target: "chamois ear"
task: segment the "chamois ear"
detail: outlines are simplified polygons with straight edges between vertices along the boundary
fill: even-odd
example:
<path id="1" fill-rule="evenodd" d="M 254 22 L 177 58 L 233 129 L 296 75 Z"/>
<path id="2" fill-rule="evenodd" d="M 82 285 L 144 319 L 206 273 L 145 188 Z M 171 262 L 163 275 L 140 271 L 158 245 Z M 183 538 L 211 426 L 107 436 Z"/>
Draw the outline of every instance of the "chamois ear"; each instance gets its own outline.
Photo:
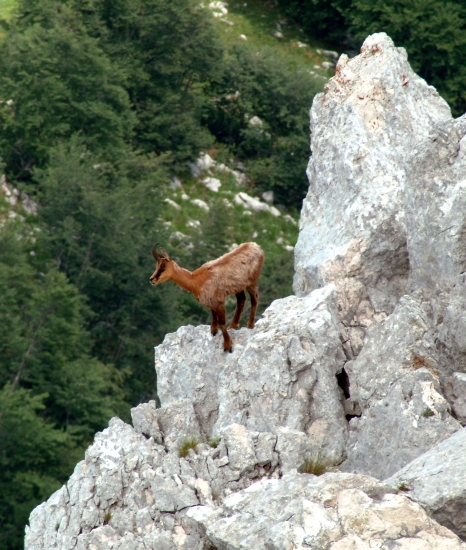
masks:
<path id="1" fill-rule="evenodd" d="M 161 260 L 164 257 L 158 253 L 156 249 L 159 243 L 156 243 L 152 248 L 152 253 L 154 257 L 157 262 Z"/>
<path id="2" fill-rule="evenodd" d="M 164 257 L 169 261 L 171 261 L 171 257 L 169 255 L 163 247 L 161 247 L 161 251 L 162 251 Z"/>

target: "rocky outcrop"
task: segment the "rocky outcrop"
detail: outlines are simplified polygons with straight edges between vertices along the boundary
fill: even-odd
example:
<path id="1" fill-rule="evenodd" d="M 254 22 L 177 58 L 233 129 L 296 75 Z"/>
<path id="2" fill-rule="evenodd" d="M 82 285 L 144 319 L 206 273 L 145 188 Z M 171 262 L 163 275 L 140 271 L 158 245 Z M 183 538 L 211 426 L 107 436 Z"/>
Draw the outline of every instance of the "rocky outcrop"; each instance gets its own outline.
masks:
<path id="1" fill-rule="evenodd" d="M 408 157 L 415 146 L 427 138 L 436 124 L 451 119 L 449 107 L 432 88 L 411 70 L 404 49 L 395 47 L 391 39 L 382 32 L 367 38 L 362 47 L 360 55 L 352 59 L 342 54 L 337 66 L 335 77 L 328 82 L 325 93 L 315 97 L 311 111 L 311 145 L 312 155 L 307 171 L 310 187 L 301 212 L 300 231 L 295 251 L 295 266 L 294 291 L 299 296 L 332 282 L 337 286 L 341 319 L 350 332 L 352 352 L 357 355 L 362 347 L 366 329 L 390 314 L 405 291 L 409 274 L 409 263 L 405 225 L 405 188 Z"/>
<path id="2" fill-rule="evenodd" d="M 278 445 L 273 435 L 264 432 L 253 434 L 237 423 L 228 427 L 216 448 L 202 443 L 181 458 L 178 450 L 168 451 L 166 447 L 139 433 L 131 426 L 115 417 L 87 451 L 85 460 L 78 464 L 69 482 L 32 513 L 26 535 L 26 549 L 33 550 L 74 549 L 125 550 L 166 550 L 179 549 L 206 550 L 307 548 L 341 550 L 401 547 L 415 550 L 464 550 L 466 546 L 453 533 L 430 518 L 422 508 L 407 497 L 406 487 L 398 481 L 390 480 L 385 485 L 372 477 L 331 472 L 319 477 L 292 469 L 281 477 L 276 467 L 287 445 Z M 133 410 L 133 418 L 146 416 L 145 427 L 152 426 L 153 412 L 146 405 Z M 414 489 L 409 473 L 402 472 L 400 477 Z M 449 465 L 446 481 L 453 481 L 447 477 L 455 474 L 454 469 Z M 458 454 L 449 462 L 458 463 Z M 461 481 L 461 473 L 454 480 Z"/>
<path id="3" fill-rule="evenodd" d="M 451 406 L 443 396 L 438 378 L 439 354 L 436 344 L 436 333 L 431 321 L 419 302 L 413 296 L 406 296 L 401 299 L 394 312 L 379 324 L 369 329 L 364 347 L 356 360 L 348 362 L 345 366 L 350 382 L 351 399 L 358 403 L 362 415 L 351 420 L 349 424 L 349 436 L 347 450 L 348 459 L 342 468 L 346 471 L 369 474 L 380 479 L 386 478 L 443 439 L 461 428 L 460 423 L 451 416 Z"/>
<path id="4" fill-rule="evenodd" d="M 132 409 L 133 427 L 114 418 L 89 449 L 67 484 L 32 513 L 26 535 L 26 550 L 81 549 L 191 549 L 199 550 L 298 549 L 355 550 L 401 548 L 408 550 L 466 549 L 465 536 L 466 482 L 463 465 L 466 416 L 466 228 L 466 117 L 453 121 L 445 101 L 409 68 L 405 51 L 396 47 L 384 33 L 369 36 L 356 59 L 342 56 L 324 94 L 316 96 L 311 112 L 313 156 L 308 169 L 310 189 L 304 202 L 296 254 L 295 295 L 273 302 L 254 329 L 232 330 L 233 354 L 223 353 L 220 336 L 213 338 L 207 326 L 182 327 L 154 350 L 161 408 L 153 400 Z"/>
<path id="5" fill-rule="evenodd" d="M 213 340 L 208 327 L 184 327 L 166 337 L 162 345 L 156 348 L 155 360 L 159 383 L 158 392 L 162 404 L 169 407 L 173 402 L 188 399 L 192 400 L 204 438 L 223 434 L 224 428 L 233 423 L 240 424 L 252 431 L 272 432 L 278 427 L 283 426 L 306 433 L 308 448 L 338 463 L 344 458 L 347 432 L 342 392 L 339 388 L 336 375 L 340 374 L 346 360 L 342 345 L 337 312 L 337 297 L 334 286 L 330 285 L 301 298 L 293 296 L 275 301 L 266 311 L 254 330 L 242 329 L 233 333 L 234 353 L 225 356 L 217 338 Z"/>
<path id="6" fill-rule="evenodd" d="M 263 480 L 247 489 L 226 498 L 221 509 L 204 506 L 192 508 L 186 514 L 205 530 L 208 538 L 218 550 L 252 549 L 257 550 L 282 550 L 288 548 L 303 548 L 338 550 L 363 550 L 388 548 L 423 549 L 458 549 L 466 547 L 447 529 L 436 523 L 419 507 L 402 494 L 394 492 L 371 477 L 346 474 L 326 474 L 320 478 L 304 474 L 285 475 L 281 480 Z"/>

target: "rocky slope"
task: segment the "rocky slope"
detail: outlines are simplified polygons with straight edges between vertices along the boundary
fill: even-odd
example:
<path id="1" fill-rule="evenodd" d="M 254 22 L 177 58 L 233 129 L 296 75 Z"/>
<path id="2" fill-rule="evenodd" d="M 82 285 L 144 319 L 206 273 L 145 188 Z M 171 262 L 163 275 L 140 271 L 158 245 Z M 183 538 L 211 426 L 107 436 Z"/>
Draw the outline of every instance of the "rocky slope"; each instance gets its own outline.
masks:
<path id="1" fill-rule="evenodd" d="M 316 97 L 311 111 L 312 157 L 308 171 L 310 190 L 304 202 L 296 254 L 295 295 L 274 302 L 253 330 L 232 331 L 234 353 L 223 354 L 219 336 L 211 338 L 208 326 L 182 327 L 155 350 L 161 409 L 151 402 L 132 409 L 133 427 L 116 418 L 96 438 L 67 484 L 32 512 L 26 534 L 26 550 L 83 549 L 313 549 L 350 550 L 402 548 L 402 550 L 466 549 L 466 466 L 464 462 L 465 387 L 466 163 L 465 150 L 466 118 L 452 120 L 447 106 L 435 91 L 411 71 L 405 53 L 382 33 L 368 37 L 356 59 L 341 58 L 325 93 Z M 329 471 L 318 478 L 315 474 L 324 467 Z"/>

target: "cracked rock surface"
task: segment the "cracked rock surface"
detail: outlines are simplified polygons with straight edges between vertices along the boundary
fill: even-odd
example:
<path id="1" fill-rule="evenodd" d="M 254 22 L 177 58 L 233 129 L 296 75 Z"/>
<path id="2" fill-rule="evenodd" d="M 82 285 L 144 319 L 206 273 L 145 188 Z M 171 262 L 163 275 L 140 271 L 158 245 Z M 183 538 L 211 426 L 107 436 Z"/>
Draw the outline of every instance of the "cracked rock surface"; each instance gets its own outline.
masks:
<path id="1" fill-rule="evenodd" d="M 403 487 L 405 493 L 411 499 L 422 505 L 429 515 L 458 534 L 464 541 L 466 538 L 466 429 L 462 429 L 450 437 L 444 440 L 393 475 L 385 483 L 395 488 Z"/>
<path id="2" fill-rule="evenodd" d="M 298 296 L 329 283 L 336 284 L 339 295 L 340 317 L 351 334 L 351 349 L 356 356 L 361 349 L 367 328 L 390 314 L 405 291 L 409 272 L 407 241 L 404 225 L 405 216 L 404 193 L 408 157 L 414 147 L 427 137 L 437 123 L 451 119 L 450 109 L 436 91 L 412 71 L 404 49 L 396 47 L 384 32 L 367 37 L 361 49 L 361 54 L 350 60 L 345 54 L 339 58 L 335 76 L 328 82 L 325 93 L 315 96 L 311 111 L 311 157 L 307 171 L 310 187 L 302 207 L 299 238 L 295 250 L 295 266 L 294 291 Z"/>
<path id="3" fill-rule="evenodd" d="M 163 407 L 170 407 L 175 400 L 192 399 L 204 437 L 220 435 L 225 427 L 233 423 L 242 425 L 253 431 L 270 432 L 280 425 L 305 433 L 308 439 L 308 447 L 324 453 L 338 462 L 343 458 L 347 432 L 347 424 L 336 376 L 342 369 L 346 359 L 343 349 L 337 313 L 337 295 L 332 284 L 303 297 L 291 296 L 274 302 L 266 311 L 254 330 L 243 329 L 232 332 L 234 353 L 225 355 L 219 346 L 218 339 L 213 339 L 207 326 L 182 327 L 175 333 L 168 335 L 162 344 L 156 348 L 155 359 L 159 382 L 158 391 Z"/>
<path id="4" fill-rule="evenodd" d="M 205 506 L 191 508 L 186 514 L 205 529 L 208 537 L 218 550 L 238 550 L 243 549 L 266 550 L 299 549 L 360 550 L 398 548 L 414 550 L 419 549 L 458 549 L 466 547 L 453 533 L 430 518 L 422 509 L 402 494 L 398 494 L 371 477 L 348 474 L 326 474 L 321 477 L 297 473 L 287 475 L 279 480 L 263 480 L 240 492 L 225 498 L 221 509 Z"/>

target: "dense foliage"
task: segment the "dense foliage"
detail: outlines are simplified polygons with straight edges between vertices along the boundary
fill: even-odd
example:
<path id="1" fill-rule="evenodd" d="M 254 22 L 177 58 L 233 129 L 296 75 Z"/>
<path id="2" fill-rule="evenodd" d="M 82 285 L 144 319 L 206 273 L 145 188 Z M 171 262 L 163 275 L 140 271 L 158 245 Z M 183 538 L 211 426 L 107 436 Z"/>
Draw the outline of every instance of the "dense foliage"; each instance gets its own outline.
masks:
<path id="1" fill-rule="evenodd" d="M 228 145 L 245 163 L 248 169 L 248 174 L 260 189 L 273 189 L 280 203 L 291 206 L 299 203 L 307 188 L 305 170 L 309 149 L 309 98 L 319 91 L 320 86 L 307 70 L 298 71 L 288 66 L 286 58 L 281 57 L 272 49 L 265 49 L 259 53 L 242 44 L 234 46 L 225 57 L 224 68 L 220 79 L 213 81 L 211 87 L 213 92 L 210 107 L 206 112 L 206 124 L 218 140 Z"/>
<path id="2" fill-rule="evenodd" d="M 22 535 L 20 528 L 25 522 L 32 506 L 45 497 L 60 484 L 80 455 L 83 444 L 115 413 L 125 414 L 127 408 L 117 383 L 119 375 L 114 367 L 103 364 L 91 355 L 91 340 L 85 326 L 85 307 L 79 292 L 51 262 L 44 263 L 44 271 L 40 271 L 32 255 L 32 240 L 24 231 L 25 225 L 11 223 L 0 229 L 0 467 L 0 544 L 2 548 L 20 548 Z"/>
<path id="3" fill-rule="evenodd" d="M 466 110 L 466 69 L 463 62 L 466 54 L 466 5 L 464 1 L 458 2 L 451 0 L 309 0 L 279 0 L 285 11 L 299 22 L 308 34 L 320 37 L 324 36 L 342 47 L 359 43 L 369 34 L 384 31 L 393 39 L 397 46 L 405 47 L 409 55 L 410 62 L 414 70 L 436 88 L 449 103 L 455 115 L 462 115 Z"/>
<path id="4" fill-rule="evenodd" d="M 208 322 L 208 312 L 190 295 L 169 283 L 158 293 L 147 282 L 154 265 L 149 252 L 154 241 L 171 242 L 165 202 L 170 178 L 199 156 L 199 152 L 213 146 L 226 161 L 235 158 L 243 161 L 252 180 L 248 192 L 273 189 L 280 202 L 297 209 L 308 185 L 304 173 L 308 155 L 308 110 L 314 94 L 320 88 L 307 71 L 299 73 L 271 51 L 256 51 L 248 46 L 225 48 L 210 15 L 193 0 L 20 0 L 15 16 L 7 24 L 0 45 L 0 155 L 8 181 L 34 198 L 38 213 L 26 216 L 20 206 L 15 209 L 0 198 L 0 549 L 16 550 L 22 546 L 23 530 L 30 510 L 67 479 L 94 434 L 116 414 L 128 420 L 130 406 L 157 396 L 152 349 L 167 333 L 188 322 Z M 230 203 L 219 196 L 192 235 L 189 247 L 172 246 L 173 257 L 191 269 L 227 251 L 233 242 L 252 238 L 256 226 L 270 214 L 236 220 Z M 273 243 L 265 228 L 259 237 L 268 248 L 261 286 L 261 312 L 271 300 L 291 292 L 292 256 L 275 242 L 279 233 L 275 226 Z"/>

